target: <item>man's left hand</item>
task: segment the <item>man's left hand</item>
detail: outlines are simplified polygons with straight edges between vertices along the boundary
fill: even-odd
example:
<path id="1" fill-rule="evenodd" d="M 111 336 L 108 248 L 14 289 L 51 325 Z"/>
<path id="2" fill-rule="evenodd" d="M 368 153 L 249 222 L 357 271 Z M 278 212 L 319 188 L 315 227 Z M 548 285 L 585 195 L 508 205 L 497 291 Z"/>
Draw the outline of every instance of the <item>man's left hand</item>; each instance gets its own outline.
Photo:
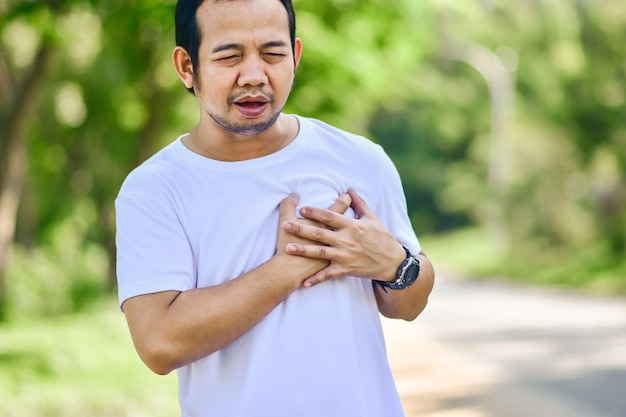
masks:
<path id="1" fill-rule="evenodd" d="M 327 228 L 307 225 L 292 221 L 285 222 L 283 227 L 286 232 L 320 244 L 289 244 L 285 247 L 288 254 L 330 261 L 330 265 L 303 281 L 304 287 L 309 287 L 330 279 L 349 275 L 386 281 L 393 281 L 398 268 L 406 257 L 406 253 L 394 236 L 389 232 L 370 208 L 354 189 L 347 191 L 352 199 L 352 207 L 357 216 L 356 220 L 330 210 L 312 207 L 303 207 L 300 212 L 303 217 L 320 223 Z"/>

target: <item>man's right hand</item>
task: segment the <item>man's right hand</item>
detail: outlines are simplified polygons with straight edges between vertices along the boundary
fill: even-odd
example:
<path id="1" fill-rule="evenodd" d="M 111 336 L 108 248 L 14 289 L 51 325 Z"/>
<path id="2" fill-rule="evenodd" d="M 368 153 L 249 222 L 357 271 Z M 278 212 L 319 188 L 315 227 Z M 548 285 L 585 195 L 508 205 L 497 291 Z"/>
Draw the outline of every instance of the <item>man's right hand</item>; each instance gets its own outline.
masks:
<path id="1" fill-rule="evenodd" d="M 316 221 L 297 218 L 295 212 L 298 202 L 298 195 L 291 195 L 280 203 L 280 223 L 278 229 L 277 254 L 266 262 L 236 278 L 220 285 L 192 289 L 185 291 L 167 291 L 136 296 L 125 301 L 123 307 L 137 351 L 148 367 L 158 374 L 165 374 L 179 367 L 197 360 L 225 347 L 258 323 L 278 305 L 307 278 L 328 265 L 328 260 L 314 259 L 286 254 L 285 247 L 289 243 L 321 244 L 286 233 L 281 226 L 287 221 L 319 226 Z M 351 197 L 344 193 L 329 209 L 341 214 L 345 213 L 351 203 Z"/>
<path id="2" fill-rule="evenodd" d="M 288 244 L 293 243 L 312 245 L 313 244 L 319 245 L 320 243 L 305 239 L 288 233 L 284 231 L 283 224 L 287 221 L 296 222 L 305 225 L 313 225 L 319 227 L 327 227 L 322 224 L 311 220 L 296 217 L 296 208 L 299 201 L 299 197 L 297 193 L 293 193 L 281 201 L 280 206 L 280 214 L 278 228 L 278 236 L 277 241 L 276 254 L 290 256 L 293 263 L 294 273 L 298 275 L 303 274 L 306 278 L 328 266 L 329 261 L 321 259 L 315 259 L 296 256 L 287 254 L 285 249 Z M 344 214 L 351 205 L 352 200 L 349 194 L 345 193 L 338 196 L 337 200 L 328 209 L 339 214 Z"/>

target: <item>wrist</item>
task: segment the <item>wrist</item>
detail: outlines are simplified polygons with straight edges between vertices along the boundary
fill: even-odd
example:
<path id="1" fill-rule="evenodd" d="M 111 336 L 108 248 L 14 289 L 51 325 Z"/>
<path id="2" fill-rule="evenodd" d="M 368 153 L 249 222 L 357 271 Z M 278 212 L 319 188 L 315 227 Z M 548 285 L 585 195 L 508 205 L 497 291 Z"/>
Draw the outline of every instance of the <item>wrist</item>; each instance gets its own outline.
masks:
<path id="1" fill-rule="evenodd" d="M 285 279 L 289 280 L 293 290 L 299 288 L 305 280 L 327 266 L 329 262 L 326 260 L 314 259 L 288 254 L 283 252 L 275 255 L 271 260 L 276 263 L 277 270 L 286 275 Z"/>
<path id="2" fill-rule="evenodd" d="M 402 247 L 406 257 L 397 270 L 394 281 L 385 281 L 377 280 L 375 281 L 386 293 L 388 288 L 395 290 L 401 290 L 410 287 L 418 278 L 420 270 L 420 260 L 410 252 L 405 246 Z"/>
<path id="3" fill-rule="evenodd" d="M 386 282 L 392 282 L 396 281 L 399 269 L 405 261 L 407 257 L 407 253 L 405 249 L 402 245 L 398 244 L 394 251 L 392 260 L 385 276 L 379 277 L 381 278 L 376 280 Z"/>

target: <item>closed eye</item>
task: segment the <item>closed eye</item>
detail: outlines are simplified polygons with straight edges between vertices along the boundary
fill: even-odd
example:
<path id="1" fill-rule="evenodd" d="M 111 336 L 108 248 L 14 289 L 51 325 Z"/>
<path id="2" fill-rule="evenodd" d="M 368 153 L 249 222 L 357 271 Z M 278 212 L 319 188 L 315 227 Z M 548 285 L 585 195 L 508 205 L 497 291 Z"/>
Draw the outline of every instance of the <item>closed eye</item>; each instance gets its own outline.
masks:
<path id="1" fill-rule="evenodd" d="M 229 55 L 231 56 L 221 57 L 216 59 L 216 61 L 224 61 L 233 60 L 239 58 L 239 55 Z"/>
<path id="2" fill-rule="evenodd" d="M 286 57 L 287 55 L 282 53 L 268 52 L 267 52 L 263 54 L 265 60 L 268 61 L 279 61 Z"/>

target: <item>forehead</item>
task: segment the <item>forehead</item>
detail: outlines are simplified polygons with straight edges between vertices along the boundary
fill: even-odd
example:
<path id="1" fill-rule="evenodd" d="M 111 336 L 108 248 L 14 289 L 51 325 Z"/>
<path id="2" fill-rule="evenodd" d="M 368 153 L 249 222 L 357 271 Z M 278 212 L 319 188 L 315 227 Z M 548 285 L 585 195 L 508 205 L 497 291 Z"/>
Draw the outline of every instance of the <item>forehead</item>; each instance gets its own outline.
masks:
<path id="1" fill-rule="evenodd" d="M 289 44 L 290 35 L 287 11 L 279 0 L 207 0 L 197 9 L 196 18 L 201 37 L 201 44 L 216 45 L 226 43 L 238 43 L 252 41 L 264 42 L 282 40 Z"/>

